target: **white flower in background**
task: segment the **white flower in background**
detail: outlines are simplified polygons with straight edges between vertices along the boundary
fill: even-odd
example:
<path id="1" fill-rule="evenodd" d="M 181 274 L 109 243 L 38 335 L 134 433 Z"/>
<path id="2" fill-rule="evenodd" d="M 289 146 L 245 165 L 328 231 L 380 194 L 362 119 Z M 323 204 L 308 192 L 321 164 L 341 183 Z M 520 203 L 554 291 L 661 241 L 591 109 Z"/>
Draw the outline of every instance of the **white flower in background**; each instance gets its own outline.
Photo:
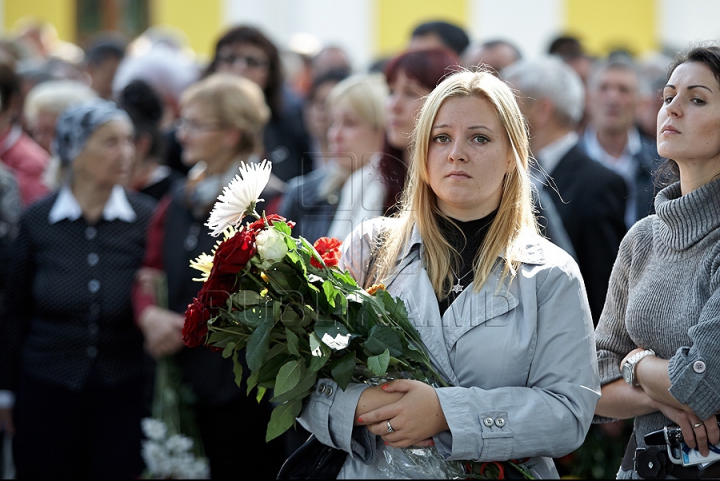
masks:
<path id="1" fill-rule="evenodd" d="M 150 418 L 143 418 L 141 421 L 141 426 L 142 430 L 146 437 L 152 440 L 157 441 L 164 439 L 167 433 L 167 428 L 164 423 L 156 419 Z"/>
<path id="2" fill-rule="evenodd" d="M 206 457 L 196 458 L 191 451 L 195 442 L 189 437 L 178 433 L 167 438 L 168 432 L 166 425 L 157 419 L 145 418 L 142 422 L 142 427 L 145 434 L 150 440 L 143 440 L 141 453 L 146 466 L 148 477 L 152 479 L 210 479 L 209 463 Z"/>
<path id="3" fill-rule="evenodd" d="M 272 163 L 264 159 L 260 164 L 255 163 L 247 164 L 243 162 L 239 167 L 240 175 L 236 175 L 229 185 L 224 187 L 222 192 L 214 206 L 206 225 L 212 230 L 211 235 L 218 236 L 228 226 L 232 225 L 236 226 L 240 224 L 245 216 L 253 213 L 257 202 L 264 200 L 259 197 L 270 179 Z"/>
<path id="4" fill-rule="evenodd" d="M 349 345 L 351 334 L 343 335 L 338 334 L 337 336 L 333 337 L 329 334 L 325 333 L 321 340 L 329 347 L 335 350 L 344 349 Z"/>
<path id="5" fill-rule="evenodd" d="M 168 449 L 172 452 L 176 452 L 180 453 L 188 451 L 193 447 L 193 441 L 189 437 L 182 435 L 173 435 L 167 440 L 166 445 Z"/>
<path id="6" fill-rule="evenodd" d="M 273 228 L 271 227 L 265 229 L 256 235 L 255 241 L 258 253 L 261 259 L 265 261 L 278 260 L 282 259 L 287 254 L 288 250 L 284 236 Z"/>

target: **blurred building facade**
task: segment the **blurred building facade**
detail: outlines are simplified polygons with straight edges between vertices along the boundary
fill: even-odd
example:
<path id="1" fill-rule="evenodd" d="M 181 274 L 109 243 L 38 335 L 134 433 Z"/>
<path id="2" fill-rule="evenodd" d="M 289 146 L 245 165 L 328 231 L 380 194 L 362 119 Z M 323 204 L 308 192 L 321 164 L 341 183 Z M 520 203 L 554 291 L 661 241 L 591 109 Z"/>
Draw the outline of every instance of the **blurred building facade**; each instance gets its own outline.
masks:
<path id="1" fill-rule="evenodd" d="M 720 2 L 708 0 L 605 0 L 601 2 L 582 0 L 449 0 L 442 2 L 430 0 L 247 0 L 0 0 L 0 26 L 4 35 L 10 33 L 29 18 L 43 20 L 54 26 L 59 40 L 83 46 L 98 31 L 120 31 L 130 40 L 152 26 L 171 27 L 182 33 L 200 61 L 208 57 L 218 36 L 229 26 L 242 23 L 260 26 L 280 47 L 310 54 L 322 44 L 339 45 L 348 51 L 356 68 L 364 69 L 378 59 L 398 52 L 406 45 L 413 28 L 424 20 L 439 19 L 455 23 L 466 29 L 471 39 L 481 41 L 501 38 L 513 41 L 528 58 L 543 54 L 556 35 L 566 34 L 578 36 L 591 55 L 602 55 L 616 49 L 624 49 L 640 56 L 660 51 L 673 52 L 695 41 L 720 38 L 720 28 L 715 20 L 720 16 Z"/>

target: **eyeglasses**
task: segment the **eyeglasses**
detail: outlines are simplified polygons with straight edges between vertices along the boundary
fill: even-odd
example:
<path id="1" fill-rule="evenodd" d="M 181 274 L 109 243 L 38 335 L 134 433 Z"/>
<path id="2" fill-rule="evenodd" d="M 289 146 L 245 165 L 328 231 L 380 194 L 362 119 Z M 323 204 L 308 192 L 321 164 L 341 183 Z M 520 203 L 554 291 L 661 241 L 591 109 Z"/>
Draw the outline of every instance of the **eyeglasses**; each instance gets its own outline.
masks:
<path id="1" fill-rule="evenodd" d="M 224 129 L 224 126 L 218 123 L 208 123 L 204 124 L 182 118 L 175 121 L 174 125 L 176 130 L 178 131 L 182 130 L 186 132 L 205 132 Z"/>
<path id="2" fill-rule="evenodd" d="M 269 61 L 262 58 L 246 55 L 227 54 L 225 55 L 218 55 L 217 60 L 220 63 L 231 64 L 236 64 L 240 62 L 249 68 L 256 69 L 263 69 L 269 67 Z"/>

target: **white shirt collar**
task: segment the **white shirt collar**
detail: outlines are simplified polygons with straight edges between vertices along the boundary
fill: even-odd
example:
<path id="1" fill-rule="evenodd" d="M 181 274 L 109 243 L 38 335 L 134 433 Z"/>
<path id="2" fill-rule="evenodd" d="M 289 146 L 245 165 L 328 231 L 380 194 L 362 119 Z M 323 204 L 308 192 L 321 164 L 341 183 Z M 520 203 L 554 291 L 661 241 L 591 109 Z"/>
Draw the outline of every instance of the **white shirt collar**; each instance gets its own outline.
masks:
<path id="1" fill-rule="evenodd" d="M 571 131 L 547 145 L 538 151 L 537 156 L 538 162 L 547 174 L 551 175 L 553 171 L 561 160 L 578 141 L 579 137 L 577 133 L 573 131 Z"/>
<path id="2" fill-rule="evenodd" d="M 628 130 L 628 140 L 624 150 L 620 157 L 616 158 L 607 153 L 600 144 L 597 138 L 597 132 L 590 124 L 586 129 L 584 136 L 584 140 L 587 152 L 590 157 L 595 159 L 621 173 L 630 169 L 633 164 L 632 157 L 637 154 L 642 150 L 642 146 L 639 131 L 634 127 Z"/>
<path id="3" fill-rule="evenodd" d="M 104 207 L 102 215 L 103 219 L 108 221 L 119 220 L 127 222 L 134 222 L 137 217 L 128 200 L 123 186 L 115 185 L 107 202 Z M 79 219 L 82 215 L 82 209 L 73 194 L 69 186 L 65 185 L 60 190 L 57 198 L 50 211 L 48 218 L 50 223 L 53 224 L 65 219 L 72 221 Z"/>

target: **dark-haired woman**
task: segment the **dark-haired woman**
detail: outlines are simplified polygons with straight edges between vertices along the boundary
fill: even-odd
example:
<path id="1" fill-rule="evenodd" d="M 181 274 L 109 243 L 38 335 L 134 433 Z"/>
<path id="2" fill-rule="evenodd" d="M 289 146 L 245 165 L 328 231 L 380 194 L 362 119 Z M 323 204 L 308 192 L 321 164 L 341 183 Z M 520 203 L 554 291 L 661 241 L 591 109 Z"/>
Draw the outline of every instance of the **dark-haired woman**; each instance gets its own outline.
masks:
<path id="1" fill-rule="evenodd" d="M 457 69 L 460 62 L 459 58 L 453 51 L 443 48 L 435 48 L 426 50 L 408 51 L 389 60 L 384 71 L 390 93 L 386 105 L 386 138 L 379 166 L 380 171 L 387 185 L 384 206 L 386 212 L 392 212 L 404 185 L 410 157 L 409 148 L 411 134 L 418 114 L 426 97 L 447 74 Z"/>
<path id="2" fill-rule="evenodd" d="M 217 42 L 213 59 L 205 74 L 217 72 L 229 73 L 248 78 L 257 84 L 262 89 L 271 112 L 271 117 L 263 133 L 264 157 L 273 162 L 273 175 L 284 183 L 294 177 L 308 173 L 312 170 L 313 166 L 307 134 L 305 130 L 302 115 L 301 104 L 285 86 L 280 55 L 276 45 L 259 29 L 249 26 L 241 25 L 228 30 Z M 270 193 L 266 192 L 263 197 L 270 203 Z"/>
<path id="3" fill-rule="evenodd" d="M 165 139 L 160 129 L 160 123 L 163 117 L 163 104 L 161 98 L 149 84 L 142 80 L 135 80 L 128 84 L 120 94 L 118 105 L 128 113 L 134 125 L 135 159 L 132 166 L 128 185 L 131 189 L 141 192 L 159 200 L 168 192 L 173 183 L 185 175 L 163 164 Z"/>
<path id="4" fill-rule="evenodd" d="M 656 213 L 641 220 L 632 227 L 623 240 L 610 280 L 607 299 L 596 331 L 597 351 L 602 387 L 602 396 L 596 408 L 596 422 L 634 418 L 634 429 L 618 474 L 620 479 L 659 478 L 720 478 L 720 462 L 707 467 L 678 465 L 670 461 L 662 432 L 658 446 L 646 444 L 645 435 L 671 425 L 679 426 L 690 455 L 711 455 L 709 444 L 718 445 L 720 434 L 716 415 L 720 409 L 720 352 L 717 347 L 720 337 L 720 171 L 720 46 L 694 48 L 678 56 L 669 69 L 669 78 L 663 90 L 663 104 L 658 114 L 657 143 L 659 155 L 667 159 L 665 169 L 674 181 L 658 193 L 655 202 Z"/>

